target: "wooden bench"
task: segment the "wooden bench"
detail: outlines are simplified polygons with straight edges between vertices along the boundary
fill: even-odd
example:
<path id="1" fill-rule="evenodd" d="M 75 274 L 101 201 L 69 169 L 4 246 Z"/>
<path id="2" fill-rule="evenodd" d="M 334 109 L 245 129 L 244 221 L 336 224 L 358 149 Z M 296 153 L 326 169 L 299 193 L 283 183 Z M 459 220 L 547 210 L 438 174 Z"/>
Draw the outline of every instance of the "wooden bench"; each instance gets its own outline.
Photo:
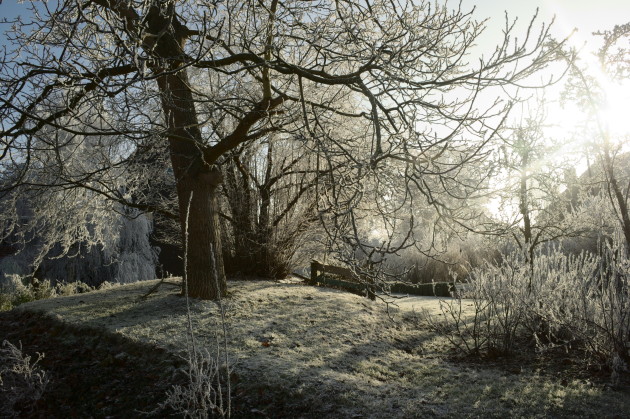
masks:
<path id="1" fill-rule="evenodd" d="M 350 269 L 337 266 L 323 264 L 314 259 L 311 263 L 311 273 L 309 284 L 336 287 L 359 295 L 366 296 L 374 301 L 375 298 L 375 286 L 370 278 L 362 277 Z M 455 297 L 458 295 L 458 289 L 462 284 L 457 285 L 451 282 L 438 282 L 434 283 L 417 284 L 397 283 L 389 284 L 388 292 L 422 296 Z M 343 278 L 338 279 L 329 275 Z"/>
<path id="2" fill-rule="evenodd" d="M 321 284 L 327 286 L 337 287 L 359 295 L 365 296 L 375 301 L 375 288 L 370 279 L 360 276 L 355 272 L 347 268 L 331 265 L 327 265 L 314 260 L 311 263 L 311 274 L 309 284 L 314 285 Z M 328 275 L 335 275 L 344 279 L 332 278 Z"/>

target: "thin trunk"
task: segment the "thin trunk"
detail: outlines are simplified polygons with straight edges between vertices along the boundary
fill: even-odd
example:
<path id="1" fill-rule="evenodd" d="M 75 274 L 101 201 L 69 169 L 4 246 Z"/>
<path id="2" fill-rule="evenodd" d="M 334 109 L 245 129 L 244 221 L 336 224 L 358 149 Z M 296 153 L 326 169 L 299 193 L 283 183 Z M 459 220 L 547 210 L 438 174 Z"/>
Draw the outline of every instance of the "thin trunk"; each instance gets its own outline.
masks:
<path id="1" fill-rule="evenodd" d="M 628 212 L 628 204 L 619 185 L 617 178 L 615 174 L 614 167 L 608 148 L 608 144 L 605 144 L 604 155 L 604 160 L 606 175 L 611 194 L 611 199 L 614 208 L 615 200 L 619 208 L 619 219 L 626 244 L 626 253 L 630 253 L 630 216 Z"/>
<path id="2" fill-rule="evenodd" d="M 256 225 L 256 238 L 258 245 L 256 258 L 259 266 L 258 269 L 260 273 L 270 277 L 274 276 L 275 265 L 270 259 L 271 253 L 279 249 L 270 249 L 273 231 L 270 218 L 271 194 L 271 177 L 273 169 L 273 144 L 270 140 L 267 147 L 266 162 L 266 168 L 264 178 L 262 184 L 258 186 L 259 201 L 258 205 L 259 209 Z"/>
<path id="3" fill-rule="evenodd" d="M 528 160 L 526 155 L 523 161 L 523 166 L 521 170 L 519 196 L 519 211 L 523 219 L 523 229 L 522 229 L 524 238 L 523 249 L 528 262 L 531 266 L 533 263 L 533 253 L 534 249 L 531 219 L 529 211 L 528 192 L 528 179 L 527 168 Z"/>
<path id="4" fill-rule="evenodd" d="M 233 246 L 227 255 L 226 268 L 230 274 L 243 274 L 248 275 L 252 274 L 252 262 L 251 251 L 255 247 L 252 242 L 254 237 L 253 204 L 253 191 L 250 184 L 251 180 L 247 169 L 238 155 L 232 157 L 233 164 L 224 166 L 225 182 L 225 193 L 230 210 L 229 229 Z M 248 159 L 246 155 L 246 164 Z"/>

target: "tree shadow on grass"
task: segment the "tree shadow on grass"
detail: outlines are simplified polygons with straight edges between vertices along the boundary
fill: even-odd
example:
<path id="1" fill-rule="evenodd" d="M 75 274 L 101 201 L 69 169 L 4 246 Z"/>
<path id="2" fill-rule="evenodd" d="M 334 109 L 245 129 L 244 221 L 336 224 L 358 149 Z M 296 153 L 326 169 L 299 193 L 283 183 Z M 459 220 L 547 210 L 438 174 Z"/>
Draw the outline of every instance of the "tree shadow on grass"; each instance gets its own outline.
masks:
<path id="1" fill-rule="evenodd" d="M 234 407 L 239 417 L 259 417 L 263 413 L 271 417 L 364 417 L 387 418 L 428 417 L 500 417 L 513 416 L 536 417 L 604 417 L 630 411 L 629 393 L 606 391 L 583 382 L 563 382 L 526 367 L 516 373 L 492 366 L 449 362 L 445 355 L 446 340 L 410 321 L 391 322 L 380 305 L 363 298 L 338 291 L 300 285 L 255 281 L 232 286 L 233 295 L 225 301 L 231 332 L 228 341 L 230 357 L 236 361 L 234 379 Z M 154 342 L 145 348 L 161 347 L 180 354 L 186 347 L 186 300 L 176 295 L 178 290 L 164 288 L 145 300 L 138 300 L 148 286 L 111 289 L 103 295 L 78 295 L 39 305 L 67 322 L 81 325 L 83 329 L 128 336 L 134 341 Z M 190 301 L 198 344 L 210 348 L 216 347 L 219 313 L 217 303 Z"/>

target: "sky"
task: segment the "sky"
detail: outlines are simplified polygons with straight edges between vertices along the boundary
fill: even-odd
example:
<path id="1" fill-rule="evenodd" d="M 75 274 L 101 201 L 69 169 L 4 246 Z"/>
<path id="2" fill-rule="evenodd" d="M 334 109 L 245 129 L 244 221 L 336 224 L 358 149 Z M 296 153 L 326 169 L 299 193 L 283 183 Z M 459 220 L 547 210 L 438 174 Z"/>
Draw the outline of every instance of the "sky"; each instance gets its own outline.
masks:
<path id="1" fill-rule="evenodd" d="M 616 24 L 624 23 L 630 19 L 630 1 L 626 0 L 514 0 L 507 1 L 490 0 L 462 0 L 464 11 L 476 6 L 476 14 L 479 18 L 492 17 L 492 23 L 502 24 L 503 14 L 506 9 L 510 16 L 518 16 L 524 19 L 533 15 L 539 6 L 542 18 L 548 21 L 554 14 L 558 16 L 558 31 L 568 33 L 575 27 L 581 28 L 580 32 L 586 36 L 595 30 L 609 28 Z M 29 1 L 15 0 L 0 0 L 0 17 L 12 17 L 25 12 Z M 458 1 L 450 0 L 449 4 L 456 6 Z M 56 0 L 49 1 L 53 4 Z"/>
<path id="2" fill-rule="evenodd" d="M 556 18 L 551 33 L 560 39 L 565 37 L 577 29 L 569 42 L 574 46 L 582 49 L 581 58 L 594 64 L 594 53 L 599 45 L 597 37 L 591 36 L 594 31 L 611 29 L 614 25 L 630 22 L 630 0 L 511 0 L 507 1 L 491 0 L 462 0 L 462 8 L 465 12 L 475 7 L 474 17 L 478 20 L 489 18 L 486 31 L 480 41 L 479 49 L 491 52 L 501 39 L 501 31 L 505 24 L 505 13 L 507 12 L 510 19 L 518 18 L 517 34 L 523 34 L 526 27 L 538 7 L 539 11 L 538 25 L 551 22 L 552 18 Z M 12 19 L 18 15 L 28 13 L 28 4 L 31 0 L 0 0 L 0 18 Z M 630 85 L 614 93 L 617 97 L 613 98 L 615 103 L 630 102 Z M 556 107 L 553 118 L 568 122 L 575 113 L 573 109 L 562 110 Z M 458 7 L 459 0 L 437 0 L 446 3 L 451 7 Z M 7 29 L 5 25 L 0 25 L 0 33 Z M 4 37 L 0 34 L 0 45 L 4 44 Z M 58 0 L 48 0 L 52 7 Z M 41 0 L 34 0 L 39 4 Z"/>
<path id="3" fill-rule="evenodd" d="M 479 42 L 480 51 L 491 52 L 501 39 L 501 31 L 505 24 L 505 12 L 512 19 L 518 17 L 517 34 L 523 34 L 526 27 L 538 7 L 539 11 L 538 25 L 550 22 L 555 15 L 555 22 L 552 28 L 552 34 L 560 39 L 567 36 L 577 29 L 569 42 L 574 46 L 582 49 L 581 59 L 595 63 L 594 53 L 598 48 L 600 40 L 591 35 L 594 31 L 611 29 L 614 25 L 630 22 L 630 0 L 510 0 L 506 1 L 492 0 L 461 0 L 463 12 L 475 8 L 474 17 L 478 20 L 489 18 L 486 30 Z M 21 14 L 28 14 L 28 6 L 31 0 L 0 0 L 0 18 L 12 19 Z M 630 85 L 625 88 L 615 92 L 614 103 L 630 102 Z M 575 113 L 574 109 L 563 110 L 556 107 L 554 118 L 568 122 Z M 437 0 L 455 8 L 459 5 L 459 0 Z M 1 33 L 9 27 L 0 24 L 0 46 L 4 43 L 4 37 Z M 53 7 L 58 0 L 48 0 Z M 35 0 L 37 4 L 43 0 Z"/>
<path id="4" fill-rule="evenodd" d="M 555 17 L 552 34 L 559 39 L 566 37 L 576 29 L 570 40 L 571 45 L 582 49 L 581 58 L 592 63 L 591 67 L 597 67 L 593 54 L 599 46 L 600 40 L 591 35 L 595 31 L 612 29 L 614 25 L 630 22 L 630 0 L 510 0 L 506 1 L 494 0 L 461 0 L 462 10 L 467 11 L 475 7 L 474 19 L 479 20 L 489 19 L 485 33 L 479 41 L 481 50 L 491 52 L 502 37 L 501 31 L 505 24 L 505 12 L 511 20 L 518 17 L 517 34 L 523 34 L 532 17 L 539 8 L 538 29 L 541 23 L 549 23 Z M 615 128 L 621 132 L 630 133 L 630 124 L 625 113 L 630 102 L 630 82 L 620 88 L 610 89 L 611 101 L 609 120 L 619 125 Z M 580 113 L 570 106 L 562 107 L 557 103 L 551 103 L 548 123 L 555 125 L 555 131 L 549 131 L 550 136 L 567 135 L 571 128 L 579 124 Z M 28 13 L 28 1 L 14 0 L 0 0 L 0 18 L 12 19 L 21 14 Z M 455 8 L 459 5 L 459 0 L 437 0 L 441 3 L 447 1 L 449 6 Z M 576 166 L 578 173 L 586 170 L 586 162 L 577 162 Z M 561 84 L 555 91 L 556 98 L 562 88 Z M 5 25 L 0 25 L 0 33 L 7 29 Z M 4 37 L 0 34 L 0 46 L 4 43 Z M 57 0 L 50 0 L 51 6 L 55 5 Z"/>
<path id="5" fill-rule="evenodd" d="M 555 16 L 553 32 L 558 37 L 568 35 L 576 27 L 578 31 L 574 36 L 574 42 L 578 44 L 592 39 L 591 33 L 600 30 L 611 29 L 614 25 L 627 23 L 630 19 L 630 1 L 625 0 L 515 0 L 504 2 L 493 0 L 462 0 L 463 7 L 476 7 L 476 13 L 481 17 L 491 17 L 490 27 L 502 23 L 505 10 L 512 17 L 517 16 L 525 21 L 535 13 L 538 7 L 541 20 L 548 22 Z"/>
<path id="6" fill-rule="evenodd" d="M 501 33 L 505 20 L 505 11 L 510 18 L 518 17 L 520 29 L 524 29 L 526 25 L 539 7 L 539 22 L 550 22 L 555 15 L 556 20 L 552 28 L 553 34 L 560 39 L 571 33 L 575 27 L 579 31 L 572 36 L 572 44 L 579 47 L 585 44 L 588 51 L 594 51 L 596 47 L 596 40 L 591 36 L 592 32 L 599 30 L 610 29 L 616 24 L 622 24 L 630 21 L 630 0 L 511 0 L 507 1 L 493 0 L 462 0 L 462 9 L 467 11 L 475 7 L 475 17 L 479 20 L 490 18 L 486 32 L 482 40 L 488 49 L 492 48 L 500 38 Z M 28 14 L 28 4 L 31 0 L 0 0 L 0 18 L 12 19 L 21 14 Z M 457 7 L 458 0 L 446 0 L 451 7 Z M 56 4 L 57 0 L 47 0 L 52 4 Z M 4 39 L 0 39 L 0 44 L 4 43 Z M 37 4 L 43 0 L 35 0 Z M 0 27 L 0 32 L 6 29 Z"/>
<path id="7" fill-rule="evenodd" d="M 508 1 L 486 0 L 461 0 L 464 11 L 476 6 L 475 14 L 478 19 L 490 18 L 488 25 L 489 29 L 500 29 L 503 25 L 506 10 L 510 18 L 518 17 L 523 25 L 528 23 L 538 7 L 540 22 L 550 22 L 552 18 L 556 17 L 552 32 L 556 37 L 564 37 L 571 33 L 574 28 L 579 29 L 571 41 L 576 45 L 580 45 L 585 42 L 592 41 L 592 32 L 611 28 L 615 25 L 630 22 L 630 1 L 626 0 L 515 0 Z M 449 4 L 455 6 L 458 2 L 450 0 Z"/>
<path id="8" fill-rule="evenodd" d="M 15 17 L 20 14 L 27 13 L 28 8 L 27 7 L 29 2 L 22 1 L 18 0 L 2 0 L 0 3 L 0 15 L 1 17 L 10 19 Z"/>
<path id="9" fill-rule="evenodd" d="M 598 48 L 598 39 L 592 36 L 593 31 L 611 29 L 614 25 L 630 22 L 630 0 L 510 0 L 506 1 L 494 0 L 462 0 L 462 8 L 465 12 L 475 7 L 474 17 L 478 20 L 489 18 L 486 31 L 480 41 L 482 50 L 492 51 L 501 38 L 501 31 L 505 23 L 505 13 L 507 12 L 510 19 L 518 17 L 518 33 L 522 33 L 538 7 L 539 11 L 538 23 L 549 23 L 555 15 L 556 20 L 552 28 L 553 35 L 559 38 L 564 38 L 577 28 L 570 41 L 572 45 L 583 49 L 582 58 L 591 59 L 591 55 Z M 28 5 L 31 0 L 0 0 L 0 18 L 12 19 L 21 14 L 28 14 Z M 446 3 L 452 7 L 457 7 L 459 0 L 438 0 Z M 0 25 L 0 33 L 7 29 L 6 25 Z M 0 34 L 0 45 L 4 43 L 4 36 Z M 56 4 L 58 0 L 47 0 L 52 5 Z M 35 0 L 37 4 L 43 0 Z"/>
<path id="10" fill-rule="evenodd" d="M 621 24 L 630 21 L 630 0 L 512 0 L 508 1 L 490 0 L 462 0 L 463 10 L 469 10 L 475 7 L 475 16 L 479 21 L 489 17 L 488 28 L 485 40 L 490 46 L 504 24 L 504 15 L 506 11 L 511 18 L 518 17 L 520 22 L 525 25 L 536 11 L 536 7 L 540 9 L 541 22 L 549 22 L 555 14 L 556 20 L 553 29 L 554 36 L 563 37 L 567 35 L 575 28 L 579 31 L 574 35 L 572 42 L 577 46 L 585 42 L 593 43 L 591 33 L 598 30 L 611 28 L 616 24 Z M 28 13 L 28 0 L 0 0 L 0 17 L 10 19 L 22 14 Z M 455 8 L 459 2 L 455 0 L 449 0 L 448 4 Z M 50 0 L 49 3 L 56 3 L 56 0 Z"/>
<path id="11" fill-rule="evenodd" d="M 462 7 L 465 11 L 475 6 L 475 14 L 477 19 L 489 18 L 487 30 L 481 42 L 485 49 L 491 50 L 501 38 L 501 29 L 505 22 L 505 11 L 511 19 L 518 17 L 519 23 L 517 33 L 522 33 L 538 8 L 539 12 L 538 24 L 550 22 L 555 17 L 551 32 L 557 39 L 562 39 L 572 34 L 568 43 L 581 51 L 579 56 L 589 71 L 596 73 L 599 68 L 595 54 L 601 44 L 601 37 L 593 36 L 593 32 L 610 30 L 616 25 L 630 22 L 630 0 L 521 0 L 501 2 L 494 0 L 462 0 Z M 630 134 L 630 122 L 625 111 L 630 100 L 630 82 L 624 84 L 610 86 L 607 93 L 610 105 L 605 118 L 611 129 L 620 134 Z M 553 135 L 558 135 L 579 122 L 580 115 L 576 107 L 569 104 L 563 108 L 558 104 L 553 106 L 549 114 L 550 122 L 558 126 Z M 556 100 L 564 84 L 548 91 L 546 99 Z M 453 6 L 457 6 L 457 1 L 448 1 Z"/>
<path id="12" fill-rule="evenodd" d="M 572 34 L 568 44 L 581 50 L 580 59 L 589 64 L 588 70 L 595 70 L 599 68 L 594 54 L 601 45 L 600 37 L 593 36 L 593 32 L 612 29 L 616 25 L 630 22 L 630 0 L 515 0 L 502 2 L 495 0 L 462 0 L 462 8 L 465 12 L 475 6 L 475 19 L 482 20 L 489 17 L 486 32 L 480 40 L 480 49 L 492 51 L 501 38 L 501 30 L 505 23 L 505 12 L 512 19 L 519 17 L 518 32 L 522 33 L 539 7 L 538 24 L 543 22 L 548 23 L 556 17 L 550 33 L 559 40 Z M 551 126 L 544 132 L 549 139 L 560 140 L 571 138 L 578 132 L 575 127 L 579 126 L 583 117 L 576 105 L 569 103 L 562 106 L 558 101 L 564 82 L 547 91 L 545 98 L 549 100 L 546 123 Z M 627 105 L 630 101 L 630 83 L 620 86 L 613 86 L 607 93 L 610 105 L 603 118 L 609 123 L 611 132 L 618 133 L 621 142 L 628 142 L 627 136 L 630 132 L 630 123 L 627 116 Z M 555 156 L 549 158 L 558 160 L 571 159 L 578 174 L 587 170 L 587 162 L 580 144 L 571 142 Z M 498 198 L 489 202 L 487 206 L 491 213 L 500 218 L 512 219 L 518 211 L 508 205 L 500 210 L 500 202 Z M 450 6 L 457 6 L 457 1 L 449 1 Z M 587 133 L 580 136 L 588 137 Z M 589 137 L 582 140 L 588 141 Z"/>

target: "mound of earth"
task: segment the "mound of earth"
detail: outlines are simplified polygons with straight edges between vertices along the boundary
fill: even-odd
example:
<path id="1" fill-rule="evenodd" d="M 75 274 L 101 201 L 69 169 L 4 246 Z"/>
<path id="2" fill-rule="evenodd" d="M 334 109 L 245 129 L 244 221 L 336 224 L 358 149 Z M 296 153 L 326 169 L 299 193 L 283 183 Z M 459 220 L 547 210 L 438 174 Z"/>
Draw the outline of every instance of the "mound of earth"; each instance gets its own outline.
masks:
<path id="1" fill-rule="evenodd" d="M 249 281 L 229 281 L 230 296 L 220 303 L 180 298 L 178 284 L 164 283 L 153 294 L 145 295 L 158 282 L 147 281 L 74 296 L 37 301 L 0 316 L 0 332 L 14 343 L 21 339 L 25 353 L 45 352 L 41 365 L 53 379 L 44 398 L 29 415 L 36 417 L 130 417 L 154 411 L 172 384 L 185 384 L 186 353 L 192 344 L 186 324 L 192 324 L 195 346 L 213 354 L 225 344 L 231 367 L 233 417 L 340 417 L 393 418 L 466 416 L 475 417 L 575 417 L 580 416 L 609 417 L 630 411 L 628 391 L 613 391 L 585 380 L 547 374 L 534 365 L 485 365 L 457 362 L 450 359 L 447 340 L 430 332 L 416 310 L 426 307 L 438 315 L 439 299 L 427 297 L 400 304 L 398 308 L 343 292 L 294 282 Z M 153 412 L 159 418 L 173 412 Z"/>

